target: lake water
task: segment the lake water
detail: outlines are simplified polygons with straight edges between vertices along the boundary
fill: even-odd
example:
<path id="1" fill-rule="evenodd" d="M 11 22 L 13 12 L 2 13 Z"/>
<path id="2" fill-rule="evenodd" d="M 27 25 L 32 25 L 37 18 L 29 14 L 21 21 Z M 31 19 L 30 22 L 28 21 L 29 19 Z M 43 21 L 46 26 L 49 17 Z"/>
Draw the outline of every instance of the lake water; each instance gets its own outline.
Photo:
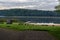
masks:
<path id="1" fill-rule="evenodd" d="M 60 18 L 20 18 L 20 20 L 28 22 L 26 21 L 30 21 L 36 23 L 60 23 Z"/>
<path id="2" fill-rule="evenodd" d="M 14 17 L 16 16 L 12 17 L 13 16 L 9 17 L 5 17 L 11 19 L 15 18 L 21 20 L 22 21 L 26 21 L 24 22 L 30 21 L 36 23 L 60 23 L 60 17 L 51 17 L 45 16 L 47 17 L 39 16 L 18 16 Z"/>
<path id="3" fill-rule="evenodd" d="M 10 16 L 11 17 L 7 16 L 8 17 L 5 16 L 5 18 L 12 18 L 12 19 L 15 18 L 26 22 L 29 21 L 36 23 L 60 23 L 60 14 L 55 12 L 42 12 L 40 13 L 26 13 L 28 14 L 25 13 L 21 14 L 21 12 L 19 16 L 17 16 L 15 15 L 14 17 Z M 4 16 L 0 16 L 0 17 L 4 17 Z M 36 16 L 36 17 L 35 18 L 35 16 Z M 50 17 L 51 17 L 51 18 L 50 19 Z"/>

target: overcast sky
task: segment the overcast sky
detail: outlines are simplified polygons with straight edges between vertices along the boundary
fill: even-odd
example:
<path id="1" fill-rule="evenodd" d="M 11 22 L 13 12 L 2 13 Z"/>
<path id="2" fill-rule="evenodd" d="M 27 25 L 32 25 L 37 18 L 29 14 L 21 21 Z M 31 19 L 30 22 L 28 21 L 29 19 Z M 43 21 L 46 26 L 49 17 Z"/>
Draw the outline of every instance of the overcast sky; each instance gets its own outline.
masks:
<path id="1" fill-rule="evenodd" d="M 54 7 L 58 5 L 59 1 L 58 3 L 58 0 L 0 0 L 0 9 L 4 9 L 17 8 L 22 8 L 27 9 L 31 9 L 44 10 L 54 10 L 55 8 Z"/>

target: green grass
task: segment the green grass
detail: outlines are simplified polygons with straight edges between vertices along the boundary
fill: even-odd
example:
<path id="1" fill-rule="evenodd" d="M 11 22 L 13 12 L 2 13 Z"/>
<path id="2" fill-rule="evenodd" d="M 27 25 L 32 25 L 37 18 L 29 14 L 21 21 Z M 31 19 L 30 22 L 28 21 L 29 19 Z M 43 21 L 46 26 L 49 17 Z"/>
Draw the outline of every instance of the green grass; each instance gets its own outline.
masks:
<path id="1" fill-rule="evenodd" d="M 20 25 L 16 24 L 0 24 L 0 28 L 4 28 L 9 29 L 16 30 L 20 31 L 29 30 L 42 31 L 47 31 L 58 39 L 60 40 L 60 26 L 43 26 L 35 25 L 23 24 L 18 24 Z"/>

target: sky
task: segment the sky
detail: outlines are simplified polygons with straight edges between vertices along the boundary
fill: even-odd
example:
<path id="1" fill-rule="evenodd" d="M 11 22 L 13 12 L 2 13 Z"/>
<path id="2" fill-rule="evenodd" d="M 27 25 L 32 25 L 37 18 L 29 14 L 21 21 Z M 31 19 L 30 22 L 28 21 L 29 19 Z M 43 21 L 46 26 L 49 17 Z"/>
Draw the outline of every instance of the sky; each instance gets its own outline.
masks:
<path id="1" fill-rule="evenodd" d="M 0 9 L 5 9 L 18 8 L 26 9 L 30 9 L 43 10 L 55 10 L 55 5 L 56 7 L 59 3 L 58 0 L 0 0 Z"/>

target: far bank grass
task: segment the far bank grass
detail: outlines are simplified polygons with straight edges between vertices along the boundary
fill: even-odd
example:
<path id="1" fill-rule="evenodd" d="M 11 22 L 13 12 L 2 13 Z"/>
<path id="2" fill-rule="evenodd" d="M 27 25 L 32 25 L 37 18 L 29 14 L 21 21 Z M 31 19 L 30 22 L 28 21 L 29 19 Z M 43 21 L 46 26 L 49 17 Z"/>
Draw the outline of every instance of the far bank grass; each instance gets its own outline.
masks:
<path id="1" fill-rule="evenodd" d="M 21 23 L 23 24 L 0 24 L 0 28 L 4 28 L 9 29 L 21 31 L 29 30 L 38 31 L 47 31 L 58 39 L 60 40 L 60 26 L 45 26 L 33 25 L 25 24 Z"/>
<path id="2" fill-rule="evenodd" d="M 0 24 L 0 28 L 5 28 L 17 30 L 21 31 L 28 30 L 32 30 L 41 31 L 39 30 L 45 31 L 43 30 L 48 31 L 55 31 L 60 30 L 60 27 L 58 26 L 44 26 L 36 25 L 24 24 Z"/>

